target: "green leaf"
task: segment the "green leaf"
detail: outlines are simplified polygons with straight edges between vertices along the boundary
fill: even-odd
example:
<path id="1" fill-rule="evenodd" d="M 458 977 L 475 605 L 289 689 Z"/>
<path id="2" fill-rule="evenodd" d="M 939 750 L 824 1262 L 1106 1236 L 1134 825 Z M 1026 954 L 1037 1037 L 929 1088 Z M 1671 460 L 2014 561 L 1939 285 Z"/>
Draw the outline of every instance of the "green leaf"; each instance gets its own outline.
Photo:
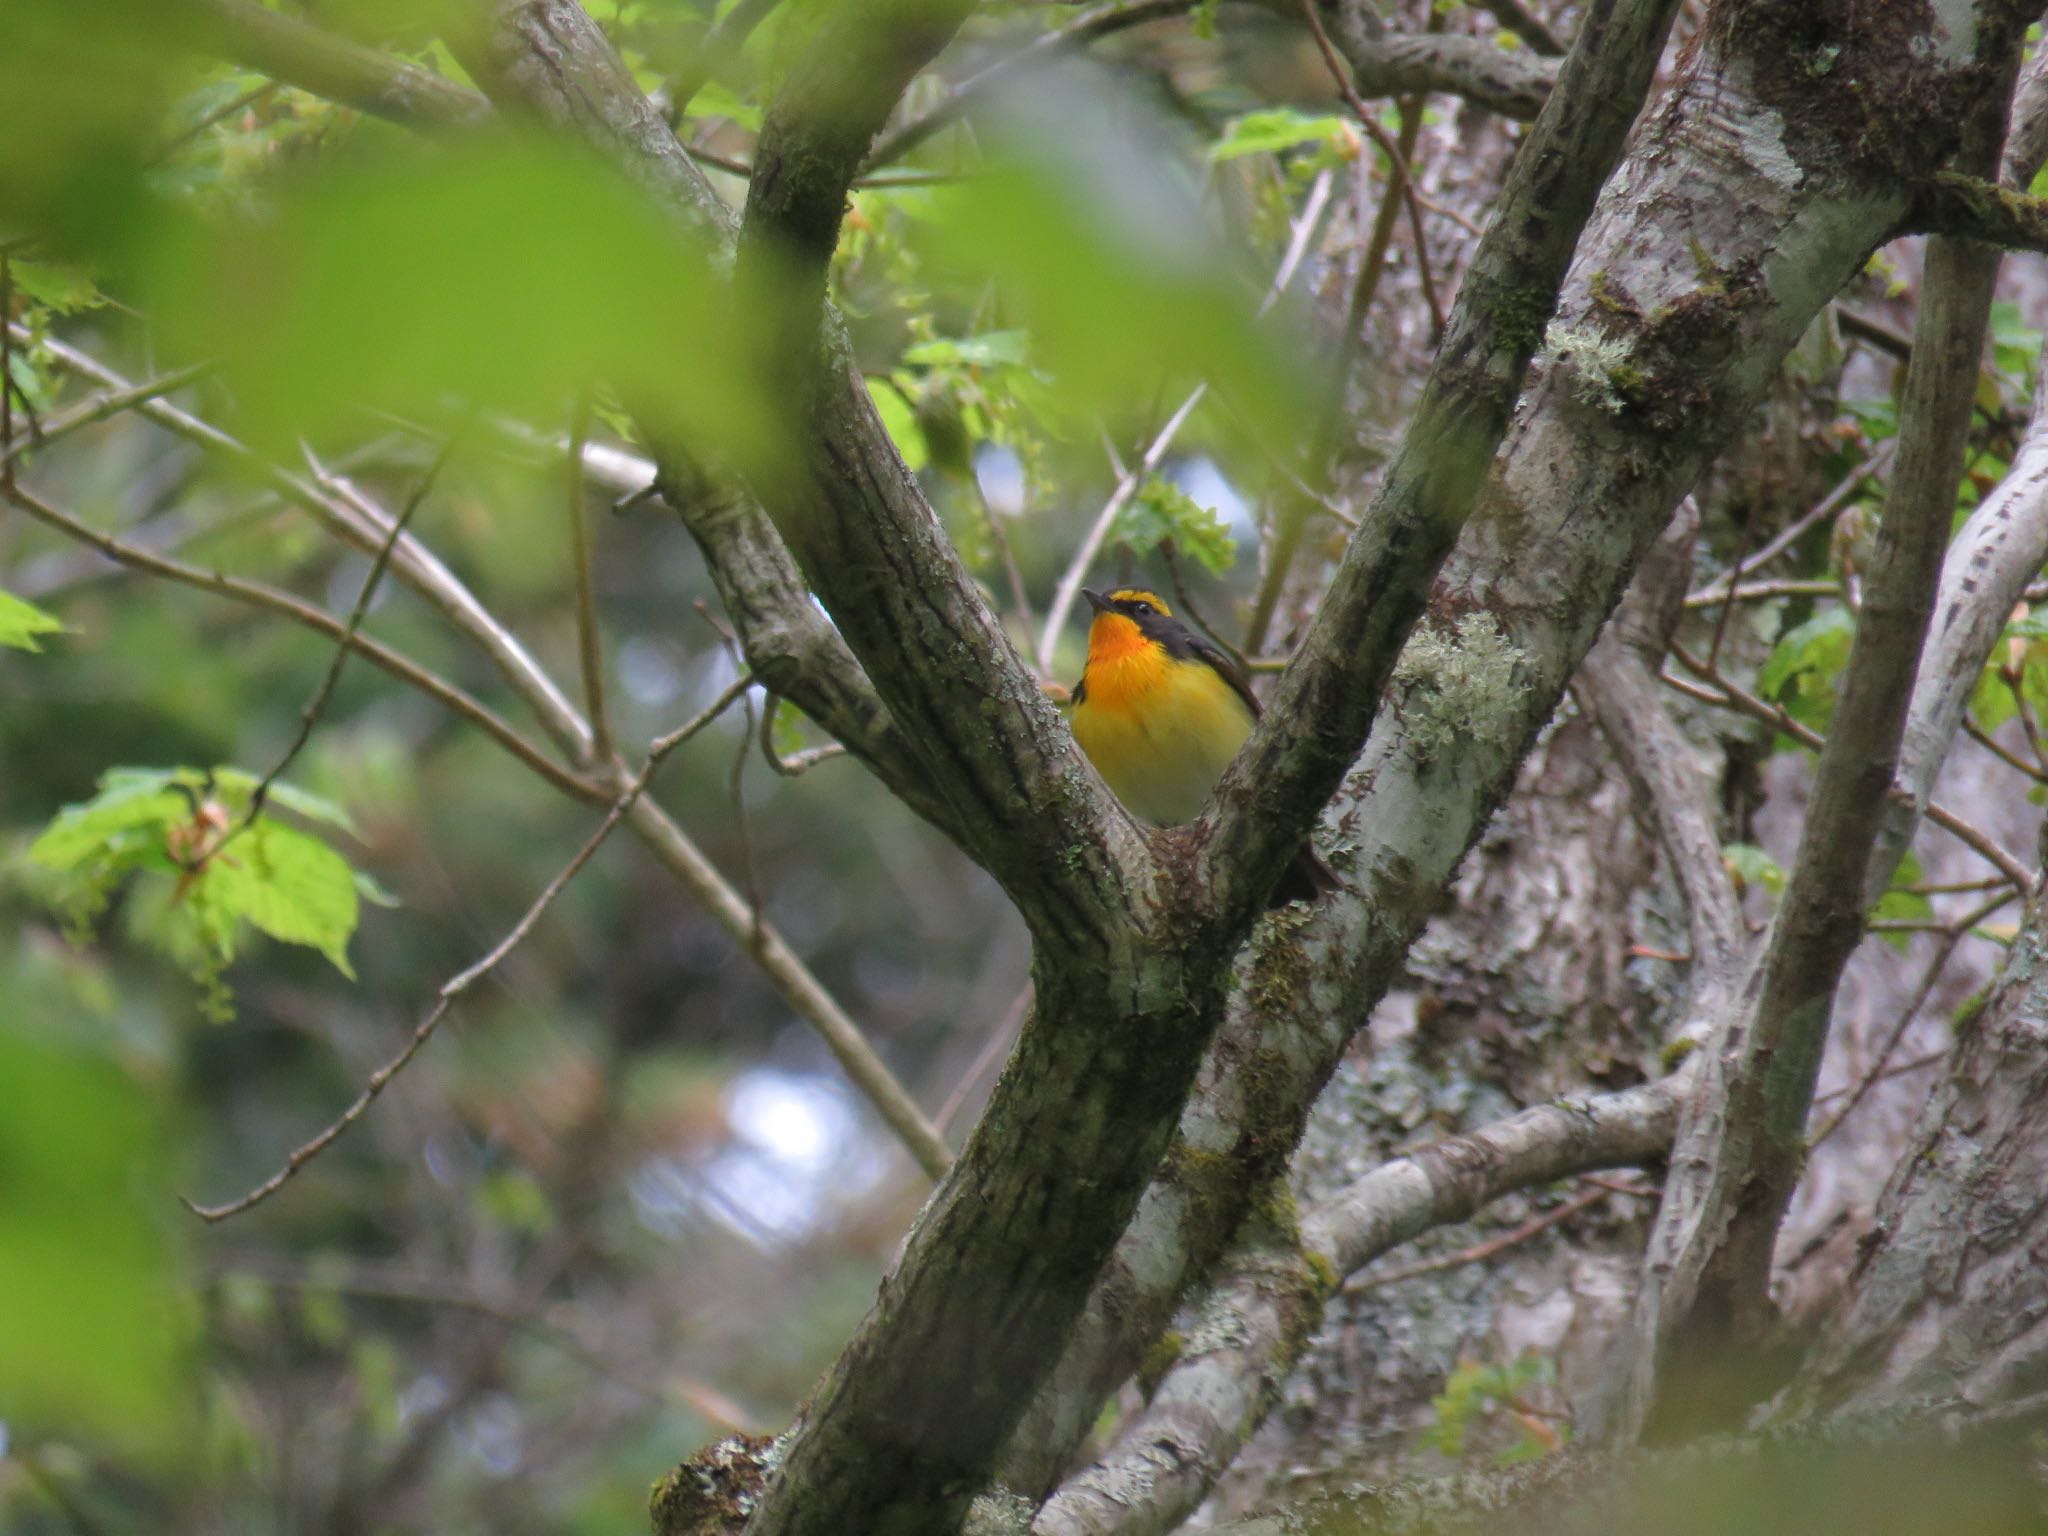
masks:
<path id="1" fill-rule="evenodd" d="M 83 269 L 70 264 L 22 259 L 16 259 L 9 264 L 13 285 L 33 300 L 62 315 L 71 315 L 104 305 L 109 301 Z"/>
<path id="2" fill-rule="evenodd" d="M 902 355 L 906 364 L 923 366 L 991 367 L 1028 365 L 1028 334 L 1020 330 L 1004 330 L 957 338 L 937 338 L 911 346 Z"/>
<path id="3" fill-rule="evenodd" d="M 1829 605 L 1782 636 L 1759 672 L 1758 692 L 1781 701 L 1795 718 L 1810 726 L 1824 727 L 1832 712 L 1835 682 L 1846 663 L 1855 635 L 1855 615 L 1844 605 Z"/>
<path id="4" fill-rule="evenodd" d="M 0 590 L 0 645 L 34 652 L 41 651 L 37 636 L 61 631 L 62 625 L 58 620 L 33 604 Z"/>
<path id="5" fill-rule="evenodd" d="M 394 139 L 346 157 L 322 157 L 251 218 L 193 220 L 150 241 L 167 353 L 216 358 L 240 405 L 242 430 L 282 450 L 325 423 L 353 422 L 366 404 L 433 419 L 451 399 L 536 420 L 559 420 L 568 394 L 600 378 L 625 398 L 661 402 L 667 426 L 730 460 L 755 463 L 779 437 L 750 307 L 715 276 L 709 249 L 667 210 L 599 161 L 538 137 L 482 130 L 424 148 Z"/>
<path id="6" fill-rule="evenodd" d="M 191 801 L 170 787 L 176 780 L 176 770 L 113 770 L 101 778 L 101 792 L 90 801 L 64 808 L 28 849 L 28 858 L 49 869 L 68 871 L 122 849 L 125 834 L 156 828 L 160 845 L 162 827 L 191 813 Z"/>
<path id="7" fill-rule="evenodd" d="M 1222 136 L 1208 147 L 1208 158 L 1215 163 L 1257 153 L 1276 153 L 1311 143 L 1320 144 L 1344 139 L 1350 130 L 1343 118 L 1328 114 L 1308 115 L 1284 107 L 1250 113 L 1233 120 Z"/>
<path id="8" fill-rule="evenodd" d="M 1740 886 L 1760 886 L 1774 895 L 1782 893 L 1787 879 L 1782 867 L 1761 848 L 1746 843 L 1731 843 L 1722 848 L 1724 865 Z"/>
<path id="9" fill-rule="evenodd" d="M 1214 511 L 1201 505 L 1167 479 L 1149 475 L 1117 521 L 1112 537 L 1142 555 L 1170 538 L 1178 551 L 1188 554 L 1213 575 L 1227 571 L 1236 561 L 1236 546 L 1227 526 Z"/>
<path id="10" fill-rule="evenodd" d="M 929 448 L 915 411 L 902 392 L 891 383 L 870 378 L 866 381 L 868 391 L 884 426 L 908 470 L 914 474 L 926 467 L 930 460 Z"/>
<path id="11" fill-rule="evenodd" d="M 360 907 L 354 874 L 346 860 L 318 838 L 262 817 L 209 862 L 195 889 L 202 884 L 224 913 L 245 920 L 271 938 L 316 949 L 349 978 L 355 976 L 345 951 L 358 922 Z"/>
<path id="12" fill-rule="evenodd" d="M 330 826 L 360 839 L 359 828 L 345 807 L 333 800 L 281 779 L 272 781 L 266 793 L 266 802 L 289 810 L 315 824 Z M 259 780 L 256 776 L 237 769 L 219 768 L 214 772 L 214 784 L 217 791 L 240 811 L 244 812 Z"/>

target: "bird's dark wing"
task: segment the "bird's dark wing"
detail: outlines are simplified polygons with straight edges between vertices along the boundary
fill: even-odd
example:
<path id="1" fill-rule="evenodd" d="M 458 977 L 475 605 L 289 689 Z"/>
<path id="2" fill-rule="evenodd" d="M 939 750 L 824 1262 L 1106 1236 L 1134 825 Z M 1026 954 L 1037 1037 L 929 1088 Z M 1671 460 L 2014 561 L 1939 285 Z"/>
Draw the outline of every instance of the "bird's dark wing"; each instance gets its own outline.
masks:
<path id="1" fill-rule="evenodd" d="M 1233 660 L 1214 645 L 1190 633 L 1189 642 L 1192 654 L 1222 676 L 1246 705 L 1255 719 L 1261 716 L 1261 706 L 1252 691 L 1248 680 Z"/>

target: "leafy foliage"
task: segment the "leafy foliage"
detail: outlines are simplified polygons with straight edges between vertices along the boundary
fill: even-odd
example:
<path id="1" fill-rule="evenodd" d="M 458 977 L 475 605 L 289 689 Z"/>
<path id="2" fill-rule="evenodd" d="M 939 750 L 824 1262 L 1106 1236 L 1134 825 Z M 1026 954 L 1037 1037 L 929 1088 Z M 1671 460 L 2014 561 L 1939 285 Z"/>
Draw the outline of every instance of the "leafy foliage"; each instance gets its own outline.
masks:
<path id="1" fill-rule="evenodd" d="M 104 774 L 97 796 L 63 810 L 27 851 L 32 862 L 61 877 L 51 901 L 81 926 L 99 912 L 132 876 L 156 877 L 159 898 L 167 891 L 159 942 L 186 963 L 207 992 L 209 1010 L 219 1015 L 227 1005 L 219 976 L 235 958 L 244 924 L 271 938 L 317 951 L 345 975 L 354 976 L 346 949 L 356 928 L 363 889 L 348 862 L 325 841 L 263 812 L 247 820 L 256 779 L 235 769 L 120 769 Z M 347 830 L 347 814 L 332 803 L 293 786 L 276 783 L 268 798 L 311 821 Z"/>
<path id="2" fill-rule="evenodd" d="M 1831 604 L 1785 633 L 1779 640 L 1758 675 L 1759 692 L 1782 703 L 1794 719 L 1823 731 L 1833 711 L 1836 683 L 1847 662 L 1855 631 L 1855 616 L 1846 605 Z"/>
<path id="3" fill-rule="evenodd" d="M 17 1016 L 0 1018 L 0 1162 L 6 1194 L 0 1205 L 0 1395 L 13 1431 L 87 1430 L 135 1453 L 161 1457 L 177 1438 L 181 1409 L 181 1355 L 189 1329 L 176 1282 L 174 1255 L 159 1220 L 170 1207 L 161 1143 L 162 1119 L 145 1084 L 74 1040 L 61 1043 Z"/>
<path id="4" fill-rule="evenodd" d="M 1170 481 L 1154 474 L 1147 477 L 1118 520 L 1112 536 L 1138 554 L 1147 553 L 1170 540 L 1176 549 L 1193 557 L 1212 575 L 1226 572 L 1236 561 L 1236 544 L 1218 513 L 1203 506 Z"/>
<path id="5" fill-rule="evenodd" d="M 1434 1420 L 1422 1441 L 1454 1461 L 1466 1458 L 1469 1435 L 1479 1425 L 1504 1421 L 1518 1428 L 1519 1436 L 1491 1457 L 1498 1466 L 1532 1460 L 1560 1448 L 1568 1437 L 1568 1427 L 1551 1425 L 1524 1400 L 1531 1389 L 1555 1385 L 1555 1367 L 1548 1358 L 1528 1352 L 1506 1365 L 1488 1365 L 1470 1358 L 1463 1359 L 1447 1378 L 1443 1392 L 1431 1400 Z"/>

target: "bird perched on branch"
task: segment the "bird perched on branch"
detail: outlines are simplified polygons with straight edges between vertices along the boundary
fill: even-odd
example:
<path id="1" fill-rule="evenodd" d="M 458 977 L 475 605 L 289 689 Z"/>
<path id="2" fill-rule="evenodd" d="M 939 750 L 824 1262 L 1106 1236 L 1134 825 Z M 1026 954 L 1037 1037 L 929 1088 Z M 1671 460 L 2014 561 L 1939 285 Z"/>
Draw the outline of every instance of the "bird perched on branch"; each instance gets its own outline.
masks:
<path id="1" fill-rule="evenodd" d="M 1244 677 L 1228 657 L 1180 623 L 1158 594 L 1139 588 L 1120 588 L 1105 594 L 1082 591 L 1094 612 L 1084 673 L 1072 693 L 1071 727 L 1078 743 L 1123 805 L 1142 820 L 1164 825 L 1192 820 L 1250 732 L 1261 710 Z M 1273 904 L 1312 899 L 1337 887 L 1338 881 L 1306 843 L 1274 891 Z"/>

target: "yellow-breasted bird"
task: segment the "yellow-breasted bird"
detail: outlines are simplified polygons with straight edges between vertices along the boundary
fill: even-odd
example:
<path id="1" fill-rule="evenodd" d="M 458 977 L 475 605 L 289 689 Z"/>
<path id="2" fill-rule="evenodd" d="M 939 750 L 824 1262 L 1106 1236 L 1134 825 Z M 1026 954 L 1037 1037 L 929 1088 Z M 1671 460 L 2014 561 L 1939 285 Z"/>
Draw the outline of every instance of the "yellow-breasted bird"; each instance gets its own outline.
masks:
<path id="1" fill-rule="evenodd" d="M 1159 595 L 1139 588 L 1120 588 L 1105 594 L 1082 591 L 1094 612 L 1083 676 L 1072 692 L 1071 728 L 1080 746 L 1125 807 L 1140 818 L 1158 825 L 1192 820 L 1250 732 L 1260 708 L 1247 683 L 1230 659 L 1179 622 Z M 1274 891 L 1273 904 L 1310 899 L 1337 887 L 1336 879 L 1306 843 Z"/>

